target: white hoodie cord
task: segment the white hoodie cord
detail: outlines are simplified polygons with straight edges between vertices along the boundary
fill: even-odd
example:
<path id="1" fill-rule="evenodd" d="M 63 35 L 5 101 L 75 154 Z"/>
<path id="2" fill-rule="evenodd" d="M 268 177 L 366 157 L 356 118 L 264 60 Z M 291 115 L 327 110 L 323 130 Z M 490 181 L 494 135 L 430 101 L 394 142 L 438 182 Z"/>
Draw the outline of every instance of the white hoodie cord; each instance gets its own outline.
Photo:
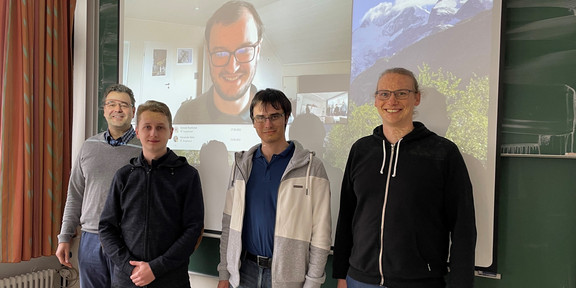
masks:
<path id="1" fill-rule="evenodd" d="M 397 146 L 395 145 L 399 146 L 396 148 L 396 153 L 393 170 L 392 177 L 395 177 L 396 175 L 396 171 L 398 160 L 400 148 L 400 142 L 401 142 L 403 138 L 401 138 L 397 143 L 392 145 L 392 147 Z M 386 159 L 386 143 L 384 140 L 382 145 L 383 151 L 383 156 L 382 165 L 380 170 L 380 174 L 384 174 L 384 171 Z"/>
<path id="2" fill-rule="evenodd" d="M 384 174 L 384 170 L 386 158 L 386 142 L 383 140 L 382 142 L 383 154 L 382 166 L 381 167 L 380 174 Z"/>
<path id="3" fill-rule="evenodd" d="M 395 177 L 396 175 L 396 171 L 399 154 L 400 148 L 400 142 L 401 142 L 403 138 L 401 138 L 396 144 L 397 146 L 396 151 L 396 155 L 395 159 L 394 168 L 393 172 L 392 177 Z"/>

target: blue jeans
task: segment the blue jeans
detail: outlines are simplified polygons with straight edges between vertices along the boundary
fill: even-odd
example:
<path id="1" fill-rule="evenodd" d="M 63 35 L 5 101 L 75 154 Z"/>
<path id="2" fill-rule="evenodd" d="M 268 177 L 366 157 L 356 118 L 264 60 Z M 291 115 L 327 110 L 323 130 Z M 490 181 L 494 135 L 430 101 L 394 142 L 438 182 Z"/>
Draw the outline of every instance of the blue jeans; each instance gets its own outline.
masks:
<path id="1" fill-rule="evenodd" d="M 78 250 L 78 260 L 79 264 L 80 286 L 82 288 L 106 288 L 111 287 L 111 280 L 113 277 L 114 266 L 110 259 L 105 255 L 100 242 L 98 234 L 82 232 L 80 243 Z"/>
<path id="2" fill-rule="evenodd" d="M 346 277 L 347 288 L 386 288 L 385 286 L 381 286 L 376 284 L 369 284 L 357 281 L 358 280 L 355 280 L 349 276 Z"/>
<path id="3" fill-rule="evenodd" d="M 240 284 L 238 288 L 272 288 L 271 279 L 271 269 L 263 268 L 259 267 L 255 262 L 247 259 L 244 259 L 241 264 L 240 273 Z"/>

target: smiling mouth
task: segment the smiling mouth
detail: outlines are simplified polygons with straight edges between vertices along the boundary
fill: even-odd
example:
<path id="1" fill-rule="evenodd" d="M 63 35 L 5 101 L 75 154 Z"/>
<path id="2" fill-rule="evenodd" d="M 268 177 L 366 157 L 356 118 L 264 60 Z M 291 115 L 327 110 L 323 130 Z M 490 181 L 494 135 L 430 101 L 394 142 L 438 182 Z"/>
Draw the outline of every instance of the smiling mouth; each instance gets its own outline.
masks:
<path id="1" fill-rule="evenodd" d="M 236 81 L 240 79 L 241 77 L 241 75 L 226 75 L 228 76 L 222 75 L 224 76 L 220 76 L 226 81 Z"/>
<path id="2" fill-rule="evenodd" d="M 391 113 L 395 113 L 401 111 L 398 109 L 385 109 L 386 112 Z"/>

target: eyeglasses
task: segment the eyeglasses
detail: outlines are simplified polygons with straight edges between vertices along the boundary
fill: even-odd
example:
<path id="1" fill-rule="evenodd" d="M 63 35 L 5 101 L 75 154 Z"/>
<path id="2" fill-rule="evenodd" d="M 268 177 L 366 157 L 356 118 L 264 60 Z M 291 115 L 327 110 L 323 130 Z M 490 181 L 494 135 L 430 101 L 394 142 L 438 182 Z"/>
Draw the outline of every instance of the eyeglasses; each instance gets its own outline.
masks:
<path id="1" fill-rule="evenodd" d="M 265 120 L 270 120 L 272 122 L 278 121 L 279 119 L 283 118 L 285 114 L 283 113 L 276 113 L 272 114 L 267 117 L 262 115 L 258 115 L 254 116 L 254 121 L 258 123 L 264 123 L 267 121 Z"/>
<path id="2" fill-rule="evenodd" d="M 228 65 L 230 60 L 230 56 L 233 55 L 237 63 L 246 63 L 251 62 L 254 58 L 256 53 L 256 47 L 260 44 L 258 43 L 252 45 L 241 47 L 232 52 L 226 51 L 218 51 L 210 53 L 210 58 L 213 65 L 217 67 L 222 67 Z"/>
<path id="3" fill-rule="evenodd" d="M 390 97 L 391 97 L 393 93 L 395 97 L 397 100 L 403 100 L 407 99 L 411 92 L 412 93 L 417 91 L 406 89 L 401 89 L 399 90 L 392 91 L 388 90 L 379 90 L 375 92 L 375 96 L 378 100 L 382 100 L 382 101 L 390 99 Z"/>
<path id="4" fill-rule="evenodd" d="M 124 103 L 126 102 L 112 101 L 108 101 L 106 102 L 105 102 L 104 106 L 108 108 L 115 108 L 119 105 L 121 109 L 127 109 L 132 107 L 132 104 Z"/>

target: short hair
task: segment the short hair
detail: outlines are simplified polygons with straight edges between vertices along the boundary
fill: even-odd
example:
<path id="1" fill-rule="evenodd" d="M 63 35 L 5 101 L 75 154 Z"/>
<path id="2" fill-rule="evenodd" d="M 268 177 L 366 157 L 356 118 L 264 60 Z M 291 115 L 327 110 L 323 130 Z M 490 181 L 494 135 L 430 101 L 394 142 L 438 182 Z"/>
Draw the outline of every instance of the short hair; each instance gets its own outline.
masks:
<path id="1" fill-rule="evenodd" d="M 211 33 L 211 29 L 215 24 L 220 23 L 224 25 L 228 25 L 233 23 L 237 21 L 243 15 L 244 9 L 248 11 L 253 17 L 255 21 L 257 27 L 258 33 L 258 40 L 262 40 L 263 30 L 263 24 L 260 17 L 255 8 L 252 4 L 244 1 L 229 1 L 224 4 L 217 10 L 214 13 L 211 17 L 207 22 L 205 30 L 205 35 L 206 45 L 209 45 Z"/>
<path id="2" fill-rule="evenodd" d="M 139 105 L 137 110 L 136 117 L 136 126 L 138 126 L 141 114 L 146 111 L 155 112 L 161 113 L 167 116 L 169 124 L 169 127 L 172 128 L 172 116 L 169 107 L 164 103 L 157 101 L 153 100 L 149 100 L 144 103 Z"/>
<path id="3" fill-rule="evenodd" d="M 117 83 L 119 84 L 113 84 L 108 87 L 105 91 L 104 96 L 101 101 L 102 107 L 105 105 L 106 99 L 108 95 L 112 92 L 114 92 L 125 93 L 129 95 L 132 107 L 134 107 L 136 101 L 132 90 L 128 87 L 122 84 Z"/>
<path id="4" fill-rule="evenodd" d="M 254 116 L 253 111 L 255 106 L 259 104 L 266 105 L 270 104 L 273 107 L 278 110 L 283 109 L 285 119 L 288 119 L 290 116 L 292 111 L 291 102 L 287 97 L 282 91 L 270 88 L 266 88 L 268 89 L 261 90 L 256 93 L 251 103 L 250 108 L 250 117 L 254 123 Z"/>
<path id="5" fill-rule="evenodd" d="M 414 84 L 415 92 L 419 92 L 419 85 L 417 80 L 413 72 L 405 68 L 399 67 L 394 67 L 396 68 L 391 68 L 386 70 L 379 76 L 378 80 L 387 74 L 397 74 L 404 75 L 409 77 L 413 79 Z"/>

